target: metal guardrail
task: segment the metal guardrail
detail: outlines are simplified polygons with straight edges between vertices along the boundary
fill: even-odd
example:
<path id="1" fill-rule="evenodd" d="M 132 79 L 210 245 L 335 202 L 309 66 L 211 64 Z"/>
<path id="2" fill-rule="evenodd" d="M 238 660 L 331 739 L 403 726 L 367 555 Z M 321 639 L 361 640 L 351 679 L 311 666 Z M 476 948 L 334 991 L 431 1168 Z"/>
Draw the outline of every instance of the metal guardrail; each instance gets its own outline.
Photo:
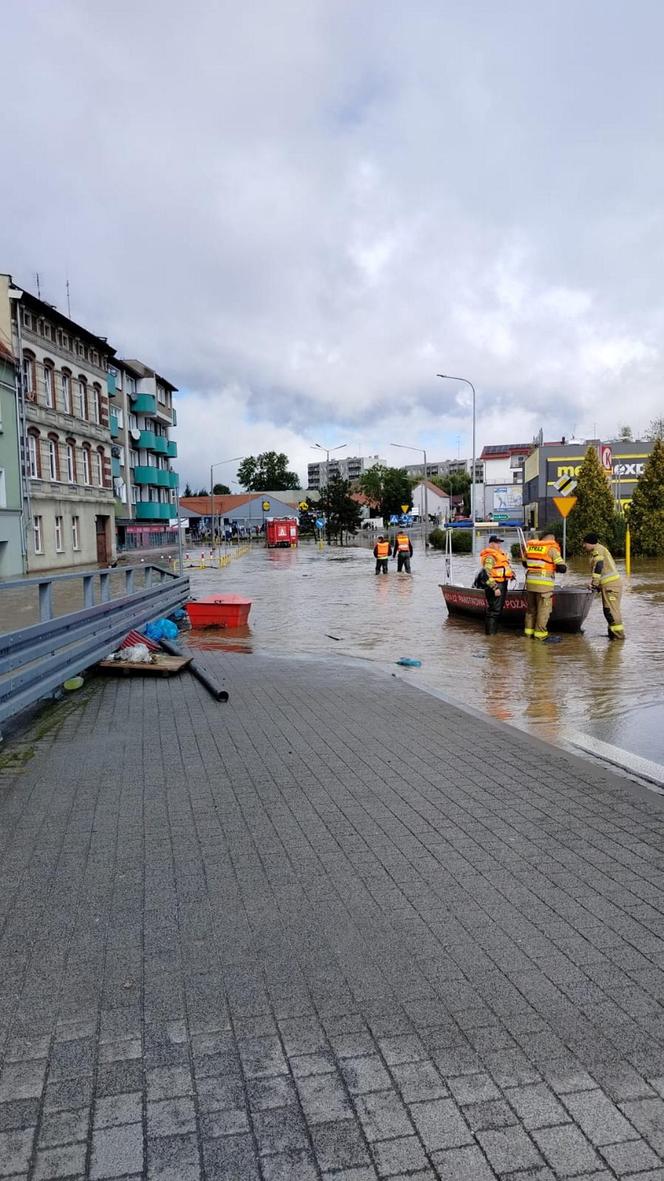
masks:
<path id="1" fill-rule="evenodd" d="M 0 584 L 0 600 L 4 590 L 37 588 L 39 598 L 40 622 L 0 636 L 0 724 L 49 695 L 70 677 L 78 674 L 109 654 L 129 631 L 182 606 L 189 598 L 189 577 L 176 575 L 158 566 L 143 564 L 139 566 L 24 579 Z M 53 617 L 53 585 L 72 580 L 82 580 L 83 609 Z M 124 578 L 124 594 L 113 599 L 111 578 Z M 95 603 L 94 579 L 99 579 L 99 602 Z M 136 573 L 143 574 L 143 586 L 136 590 Z"/>

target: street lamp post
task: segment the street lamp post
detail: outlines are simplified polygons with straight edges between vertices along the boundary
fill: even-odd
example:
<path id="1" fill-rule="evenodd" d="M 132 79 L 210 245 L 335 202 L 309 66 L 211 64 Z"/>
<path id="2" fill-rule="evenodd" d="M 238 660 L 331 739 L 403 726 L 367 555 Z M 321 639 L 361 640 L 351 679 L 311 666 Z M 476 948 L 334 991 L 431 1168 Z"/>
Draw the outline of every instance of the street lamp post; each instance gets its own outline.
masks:
<path id="1" fill-rule="evenodd" d="M 423 453 L 423 476 L 424 498 L 423 502 L 424 514 L 424 525 L 423 540 L 425 555 L 428 543 L 428 503 L 427 474 L 427 450 L 408 445 L 392 443 L 390 446 L 398 447 Z"/>
<path id="2" fill-rule="evenodd" d="M 332 448 L 327 448 L 315 442 L 312 446 L 326 453 L 325 485 L 327 490 L 329 483 L 329 457 L 331 452 L 345 448 L 347 444 L 338 445 Z M 326 514 L 326 530 L 327 546 L 331 545 L 330 537 L 329 518 L 329 494 L 328 492 Z"/>
<path id="3" fill-rule="evenodd" d="M 210 513 L 211 535 L 211 544 L 214 549 L 215 543 L 215 533 L 214 524 L 215 520 L 214 507 L 214 493 L 213 472 L 215 468 L 231 462 L 238 462 L 244 459 L 243 455 L 238 457 L 231 457 L 222 461 L 218 461 L 210 465 Z"/>
<path id="4" fill-rule="evenodd" d="M 474 385 L 470 380 L 465 378 L 442 374 L 437 374 L 438 378 L 460 382 L 470 386 L 472 393 L 472 462 L 471 485 L 471 511 L 472 533 L 472 553 L 475 554 L 476 550 L 475 530 L 476 522 L 476 511 L 475 494 L 476 464 L 476 393 Z"/>

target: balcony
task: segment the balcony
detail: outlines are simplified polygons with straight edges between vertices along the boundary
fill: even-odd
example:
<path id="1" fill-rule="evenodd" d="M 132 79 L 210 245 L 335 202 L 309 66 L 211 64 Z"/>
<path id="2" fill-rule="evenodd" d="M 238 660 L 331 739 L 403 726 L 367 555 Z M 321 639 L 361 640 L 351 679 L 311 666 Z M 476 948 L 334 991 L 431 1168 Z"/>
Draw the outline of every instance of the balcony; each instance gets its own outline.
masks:
<path id="1" fill-rule="evenodd" d="M 178 473 L 171 471 L 167 473 L 168 477 L 168 482 L 167 486 L 172 489 L 177 488 L 179 481 Z"/>
<path id="2" fill-rule="evenodd" d="M 141 501 L 136 503 L 135 507 L 137 520 L 169 520 L 174 513 L 174 507 L 169 504 L 164 504 L 154 501 Z"/>
<path id="3" fill-rule="evenodd" d="M 138 485 L 168 486 L 168 479 L 169 473 L 160 469 L 153 465 L 138 465 L 132 469 L 133 479 L 134 483 Z"/>
<path id="4" fill-rule="evenodd" d="M 156 436 L 153 431 L 145 430 L 141 430 L 137 446 L 141 449 L 154 451 L 156 448 Z"/>
<path id="5" fill-rule="evenodd" d="M 118 391 L 117 390 L 115 374 L 109 372 L 107 375 L 107 392 L 109 397 L 115 397 Z"/>
<path id="6" fill-rule="evenodd" d="M 120 431 L 117 415 L 111 411 L 109 420 L 110 432 L 111 438 L 114 439 L 118 438 Z"/>
<path id="7" fill-rule="evenodd" d="M 153 449 L 157 454 L 168 455 L 168 451 L 169 443 L 166 437 L 157 435 L 154 442 Z"/>
<path id="8" fill-rule="evenodd" d="M 138 414 L 155 415 L 157 406 L 156 399 L 154 395 L 143 393 L 131 395 L 132 412 Z"/>
<path id="9" fill-rule="evenodd" d="M 173 440 L 168 440 L 166 453 L 169 458 L 177 458 L 177 443 Z"/>
<path id="10" fill-rule="evenodd" d="M 111 461 L 112 475 L 113 478 L 121 478 L 122 474 L 122 470 L 119 458 L 112 457 Z"/>

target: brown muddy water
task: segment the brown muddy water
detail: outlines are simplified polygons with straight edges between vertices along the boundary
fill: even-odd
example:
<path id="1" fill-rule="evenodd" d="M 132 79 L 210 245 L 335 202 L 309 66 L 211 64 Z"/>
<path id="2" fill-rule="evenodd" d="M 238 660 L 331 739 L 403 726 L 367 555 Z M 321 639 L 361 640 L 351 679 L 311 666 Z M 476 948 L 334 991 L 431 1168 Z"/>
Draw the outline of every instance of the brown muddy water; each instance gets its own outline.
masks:
<path id="1" fill-rule="evenodd" d="M 625 582 L 623 600 L 626 642 L 609 642 L 599 600 L 594 601 L 582 635 L 564 635 L 560 644 L 547 647 L 508 631 L 487 640 L 480 622 L 449 618 L 438 586 L 443 580 L 443 556 L 415 549 L 412 576 L 395 574 L 391 561 L 389 576 L 374 577 L 372 555 L 368 548 L 322 549 L 304 543 L 299 550 L 255 550 L 223 569 L 189 570 L 193 598 L 218 592 L 244 595 L 253 601 L 248 627 L 243 629 L 192 631 L 187 639 L 194 646 L 224 650 L 324 657 L 348 662 L 371 661 L 415 684 L 554 741 L 596 740 L 664 765 L 664 705 L 661 698 L 664 675 L 664 565 L 641 562 Z M 477 567 L 474 558 L 454 558 L 454 581 L 470 586 Z M 580 562 L 562 581 L 563 586 L 587 582 L 586 563 Z M 422 660 L 422 668 L 405 670 L 394 663 L 403 656 Z"/>

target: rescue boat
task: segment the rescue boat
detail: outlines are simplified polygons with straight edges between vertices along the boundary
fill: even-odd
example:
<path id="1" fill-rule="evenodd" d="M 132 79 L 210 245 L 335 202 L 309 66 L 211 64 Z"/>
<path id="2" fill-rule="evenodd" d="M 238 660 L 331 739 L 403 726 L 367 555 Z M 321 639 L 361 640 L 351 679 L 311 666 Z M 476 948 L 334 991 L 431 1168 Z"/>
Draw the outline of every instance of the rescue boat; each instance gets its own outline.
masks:
<path id="1" fill-rule="evenodd" d="M 571 587 L 554 590 L 552 613 L 548 625 L 550 631 L 579 632 L 589 612 L 592 601 L 592 591 L 581 587 Z M 440 586 L 450 616 L 467 616 L 483 620 L 486 612 L 486 598 L 482 589 L 447 583 Z M 524 628 L 526 603 L 524 590 L 508 590 L 500 619 L 500 627 Z"/>
<path id="2" fill-rule="evenodd" d="M 486 597 L 482 588 L 464 586 L 452 580 L 452 527 L 446 530 L 445 565 L 445 582 L 439 585 L 450 616 L 466 616 L 484 620 L 486 609 Z M 552 612 L 548 625 L 549 630 L 572 633 L 580 631 L 591 607 L 593 592 L 589 589 L 577 586 L 561 587 L 554 590 Z M 525 622 L 526 603 L 525 588 L 508 590 L 500 619 L 500 627 L 523 629 Z M 525 552 L 525 539 L 522 527 L 490 522 L 474 522 L 477 537 L 499 528 L 501 533 L 515 533 L 522 552 Z"/>

